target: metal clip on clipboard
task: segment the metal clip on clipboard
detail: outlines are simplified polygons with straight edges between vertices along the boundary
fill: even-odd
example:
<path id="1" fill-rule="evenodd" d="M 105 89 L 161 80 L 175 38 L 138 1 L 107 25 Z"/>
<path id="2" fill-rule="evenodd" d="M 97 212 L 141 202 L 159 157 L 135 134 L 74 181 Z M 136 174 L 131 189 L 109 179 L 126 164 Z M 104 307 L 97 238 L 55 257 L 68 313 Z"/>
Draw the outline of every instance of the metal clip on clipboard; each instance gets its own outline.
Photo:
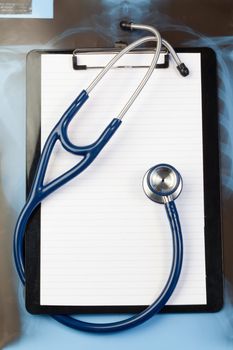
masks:
<path id="1" fill-rule="evenodd" d="M 76 70 L 96 69 L 100 69 L 105 67 L 103 66 L 89 66 L 81 64 L 79 64 L 78 59 L 79 54 L 85 53 L 85 51 L 79 49 L 75 49 L 73 52 L 72 59 L 73 69 Z M 162 47 L 161 54 L 163 61 L 162 63 L 157 63 L 156 68 L 169 68 L 169 54 L 166 48 Z M 114 67 L 115 68 L 148 68 L 148 65 L 136 65 L 138 66 L 132 65 L 128 66 L 124 65 L 119 65 Z M 145 52 L 145 49 L 139 50 L 135 51 L 138 53 L 142 52 L 141 53 Z M 117 51 L 112 50 L 108 52 L 111 53 L 117 53 Z M 148 47 L 147 49 L 149 54 L 152 50 L 148 50 Z M 125 44 L 121 42 L 121 47 Z M 119 45 L 115 45 L 115 47 L 119 48 Z"/>

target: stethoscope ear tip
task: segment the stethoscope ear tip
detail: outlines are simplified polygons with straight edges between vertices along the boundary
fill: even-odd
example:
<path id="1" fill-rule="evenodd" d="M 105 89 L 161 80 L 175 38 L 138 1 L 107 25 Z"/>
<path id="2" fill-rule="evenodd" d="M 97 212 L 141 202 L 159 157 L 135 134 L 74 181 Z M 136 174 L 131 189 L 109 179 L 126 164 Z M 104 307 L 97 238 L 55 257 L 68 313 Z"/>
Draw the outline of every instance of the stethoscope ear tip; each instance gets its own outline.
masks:
<path id="1" fill-rule="evenodd" d="M 180 63 L 177 67 L 178 70 L 180 74 L 184 77 L 188 76 L 189 74 L 189 70 L 184 63 Z"/>
<path id="2" fill-rule="evenodd" d="M 123 30 L 131 31 L 133 30 L 132 26 L 132 22 L 126 21 L 127 20 L 122 20 L 120 23 L 120 28 Z"/>
<path id="3" fill-rule="evenodd" d="M 144 191 L 148 198 L 157 203 L 164 204 L 168 202 L 176 199 L 180 194 L 182 190 L 183 185 L 182 178 L 179 172 L 172 166 L 168 164 L 158 164 L 147 171 L 143 179 L 143 187 Z"/>

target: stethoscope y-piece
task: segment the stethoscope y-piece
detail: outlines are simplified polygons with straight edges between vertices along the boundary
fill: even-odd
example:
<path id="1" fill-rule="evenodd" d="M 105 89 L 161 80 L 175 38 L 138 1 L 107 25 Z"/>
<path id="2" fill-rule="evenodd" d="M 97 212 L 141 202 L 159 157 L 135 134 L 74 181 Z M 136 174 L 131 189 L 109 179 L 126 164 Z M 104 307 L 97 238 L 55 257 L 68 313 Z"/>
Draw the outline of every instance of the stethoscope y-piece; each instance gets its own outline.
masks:
<path id="1" fill-rule="evenodd" d="M 43 148 L 39 161 L 35 177 L 28 197 L 25 205 L 20 214 L 16 225 L 14 237 L 14 257 L 17 271 L 23 284 L 25 284 L 24 255 L 24 236 L 27 224 L 30 217 L 34 211 L 43 200 L 53 192 L 84 171 L 95 159 L 122 123 L 122 119 L 133 103 L 145 85 L 155 69 L 161 50 L 162 44 L 166 47 L 177 64 L 177 68 L 183 77 L 188 74 L 188 70 L 179 58 L 169 43 L 162 39 L 158 31 L 153 27 L 144 25 L 122 22 L 120 26 L 124 29 L 137 29 L 149 31 L 154 35 L 147 36 L 137 40 L 126 47 L 114 56 L 104 69 L 103 68 L 86 90 L 83 90 L 68 108 L 54 127 L 47 139 Z M 86 146 L 77 146 L 72 143 L 68 136 L 68 128 L 70 123 L 76 114 L 89 97 L 90 93 L 104 76 L 124 54 L 149 41 L 156 42 L 156 46 L 151 63 L 145 75 L 126 104 L 119 113 L 117 117 L 113 119 L 94 143 Z M 106 332 L 117 331 L 133 327 L 147 320 L 153 315 L 161 310 L 168 300 L 173 292 L 178 281 L 182 265 L 183 249 L 181 229 L 179 219 L 174 200 L 180 192 L 182 187 L 182 181 L 180 175 L 172 166 L 165 164 L 161 164 L 149 170 L 145 176 L 143 181 L 145 194 L 151 199 L 165 205 L 167 216 L 171 227 L 173 247 L 173 256 L 171 270 L 167 281 L 160 295 L 153 303 L 140 313 L 122 321 L 103 324 L 99 324 L 84 322 L 67 315 L 53 315 L 52 317 L 59 322 L 69 327 L 85 331 L 94 332 Z M 58 140 L 65 150 L 75 155 L 82 156 L 82 159 L 75 166 L 45 185 L 44 180 L 49 161 L 54 147 Z"/>

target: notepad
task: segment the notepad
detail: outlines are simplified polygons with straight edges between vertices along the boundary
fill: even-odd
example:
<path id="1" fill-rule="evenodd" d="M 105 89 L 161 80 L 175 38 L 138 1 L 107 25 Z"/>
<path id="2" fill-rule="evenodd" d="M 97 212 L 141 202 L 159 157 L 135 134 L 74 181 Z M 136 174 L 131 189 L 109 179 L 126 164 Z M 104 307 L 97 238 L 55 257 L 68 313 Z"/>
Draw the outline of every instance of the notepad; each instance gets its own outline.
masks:
<path id="1" fill-rule="evenodd" d="M 200 53 L 184 54 L 180 58 L 189 65 L 190 76 L 181 78 L 171 62 L 169 69 L 156 70 L 136 101 L 124 118 L 122 125 L 114 137 L 87 171 L 46 200 L 41 206 L 41 276 L 40 297 L 41 305 L 149 305 L 160 292 L 168 276 L 172 257 L 171 234 L 164 207 L 148 200 L 142 189 L 142 179 L 145 172 L 152 166 L 159 163 L 168 163 L 176 167 L 183 176 L 184 186 L 183 192 L 177 202 L 184 238 L 184 263 L 179 283 L 173 295 L 169 301 L 168 305 L 206 304 L 206 272 L 205 259 L 203 176 L 201 78 Z M 81 145 L 89 144 L 95 140 L 108 122 L 119 113 L 146 72 L 147 68 L 128 68 L 123 69 L 119 68 L 112 69 L 91 94 L 90 98 L 70 126 L 69 133 L 72 142 Z M 86 88 L 100 70 L 94 69 L 74 72 L 68 55 L 45 55 L 41 59 L 41 141 L 43 145 L 50 131 L 64 111 L 82 88 Z M 57 147 L 46 178 L 47 182 L 76 163 L 78 159 Z M 121 65 L 149 65 L 153 54 L 136 54 L 127 56 L 120 61 Z M 80 55 L 80 61 L 94 67 L 97 63 L 105 65 L 111 55 Z"/>

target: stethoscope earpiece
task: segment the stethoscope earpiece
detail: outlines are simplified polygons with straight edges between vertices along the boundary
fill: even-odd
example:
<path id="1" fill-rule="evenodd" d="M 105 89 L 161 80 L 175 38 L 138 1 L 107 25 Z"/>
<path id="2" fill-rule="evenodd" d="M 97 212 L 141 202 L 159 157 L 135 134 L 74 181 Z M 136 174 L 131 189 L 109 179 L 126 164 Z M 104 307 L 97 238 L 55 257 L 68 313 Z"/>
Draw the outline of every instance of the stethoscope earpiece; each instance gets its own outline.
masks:
<path id="1" fill-rule="evenodd" d="M 163 204 L 176 199 L 181 193 L 183 184 L 181 175 L 173 166 L 166 164 L 158 164 L 147 171 L 143 179 L 143 187 L 144 191 L 148 198 L 157 203 Z"/>

